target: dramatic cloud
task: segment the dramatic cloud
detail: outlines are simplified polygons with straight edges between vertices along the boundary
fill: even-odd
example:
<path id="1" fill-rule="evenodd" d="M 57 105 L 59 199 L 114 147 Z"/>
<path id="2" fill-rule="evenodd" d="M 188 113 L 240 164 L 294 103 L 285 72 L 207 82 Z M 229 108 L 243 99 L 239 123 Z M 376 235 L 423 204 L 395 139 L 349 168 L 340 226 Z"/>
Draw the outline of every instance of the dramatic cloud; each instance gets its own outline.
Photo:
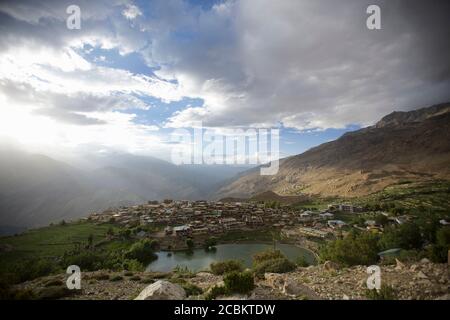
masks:
<path id="1" fill-rule="evenodd" d="M 301 129 L 340 127 L 353 123 L 364 125 L 372 123 L 381 116 L 395 109 L 413 108 L 450 99 L 450 61 L 446 55 L 450 46 L 449 3 L 442 1 L 430 5 L 422 1 L 327 1 L 239 1 L 222 3 L 199 15 L 184 31 L 189 36 L 184 42 L 168 33 L 153 44 L 152 59 L 168 64 L 158 74 L 175 78 L 191 92 L 205 99 L 204 107 L 188 108 L 175 114 L 168 122 L 168 126 L 182 126 L 189 122 L 202 121 L 207 125 L 216 126 L 274 124 L 280 122 L 285 126 Z M 373 31 L 366 29 L 366 8 L 373 3 L 380 5 L 382 14 L 382 30 Z"/>
<path id="2" fill-rule="evenodd" d="M 179 0 L 129 1 L 76 1 L 81 9 L 81 30 L 66 29 L 67 7 L 74 1 L 0 1 L 0 133 L 22 138 L 31 143 L 39 141 L 55 145 L 98 144 L 138 150 L 155 150 L 155 143 L 167 139 L 159 136 L 158 128 L 188 127 L 198 123 L 221 130 L 227 127 L 262 127 L 277 126 L 299 130 L 344 128 L 352 124 L 367 125 L 394 110 L 405 110 L 450 100 L 450 26 L 448 1 L 370 0 L 346 0 L 337 2 L 332 0 L 258 0 L 195 2 Z M 370 3 L 381 6 L 381 30 L 366 29 L 367 8 Z"/>

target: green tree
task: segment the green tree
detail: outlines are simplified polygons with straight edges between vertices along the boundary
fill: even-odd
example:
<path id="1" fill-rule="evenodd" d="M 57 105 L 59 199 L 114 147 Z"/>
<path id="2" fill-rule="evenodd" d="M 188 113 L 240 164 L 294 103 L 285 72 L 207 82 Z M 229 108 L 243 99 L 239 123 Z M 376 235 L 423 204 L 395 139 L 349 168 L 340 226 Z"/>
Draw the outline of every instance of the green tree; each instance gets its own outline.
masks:
<path id="1" fill-rule="evenodd" d="M 380 225 L 385 226 L 387 225 L 389 221 L 388 217 L 382 214 L 378 214 L 374 219 L 376 223 L 376 224 Z"/>
<path id="2" fill-rule="evenodd" d="M 93 238 L 94 240 L 93 234 L 89 234 L 88 239 L 88 247 L 92 247 L 93 245 Z"/>
<path id="3" fill-rule="evenodd" d="M 109 227 L 106 233 L 107 236 L 113 236 L 114 235 L 114 231 L 112 227 Z"/>
<path id="4" fill-rule="evenodd" d="M 206 239 L 204 245 L 204 249 L 208 251 L 209 250 L 217 245 L 217 239 L 213 237 Z"/>
<path id="5" fill-rule="evenodd" d="M 332 241 L 323 246 L 320 251 L 320 258 L 322 262 L 328 260 L 349 266 L 356 265 L 368 265 L 376 263 L 378 259 L 377 253 L 379 252 L 378 241 L 378 237 L 372 233 L 362 232 L 363 233 L 355 232 L 350 232 L 345 238 Z"/>
<path id="6" fill-rule="evenodd" d="M 448 252 L 450 249 L 450 228 L 448 227 L 441 227 L 436 233 L 436 243 L 431 246 L 430 258 L 435 262 L 442 263 L 446 262 L 448 259 Z"/>
<path id="7" fill-rule="evenodd" d="M 146 264 L 158 258 L 154 252 L 153 253 L 151 242 L 147 239 L 136 242 L 130 248 L 125 254 L 125 258 L 130 259 L 134 259 L 144 264 Z"/>
<path id="8" fill-rule="evenodd" d="M 423 246 L 423 241 L 420 229 L 417 224 L 413 223 L 406 223 L 399 226 L 386 228 L 381 239 L 379 244 L 382 249 L 401 248 L 406 250 L 411 249 L 419 249 Z"/>
<path id="9" fill-rule="evenodd" d="M 189 238 L 189 239 L 186 240 L 186 244 L 189 250 L 192 250 L 194 248 L 194 244 L 195 245 L 193 240 Z"/>

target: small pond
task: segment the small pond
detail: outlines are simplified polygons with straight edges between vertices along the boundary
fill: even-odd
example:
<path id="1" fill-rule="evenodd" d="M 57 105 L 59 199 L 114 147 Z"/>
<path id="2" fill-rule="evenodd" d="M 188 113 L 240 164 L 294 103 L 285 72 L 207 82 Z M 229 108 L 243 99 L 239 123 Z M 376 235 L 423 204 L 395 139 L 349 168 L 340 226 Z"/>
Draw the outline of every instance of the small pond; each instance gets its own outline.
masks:
<path id="1" fill-rule="evenodd" d="M 251 267 L 252 261 L 252 256 L 256 253 L 266 250 L 273 247 L 273 245 L 267 244 L 222 244 L 216 246 L 216 250 L 206 251 L 203 249 L 195 249 L 191 253 L 183 251 L 170 253 L 162 251 L 157 253 L 158 259 L 148 265 L 147 270 L 152 271 L 167 272 L 172 270 L 177 266 L 181 266 L 186 267 L 193 271 L 197 271 L 207 269 L 211 263 L 226 260 L 233 259 L 242 261 L 245 267 Z M 292 261 L 295 262 L 301 257 L 311 264 L 315 264 L 315 257 L 311 252 L 303 248 L 290 244 L 277 244 L 276 248 L 282 251 L 285 256 Z"/>

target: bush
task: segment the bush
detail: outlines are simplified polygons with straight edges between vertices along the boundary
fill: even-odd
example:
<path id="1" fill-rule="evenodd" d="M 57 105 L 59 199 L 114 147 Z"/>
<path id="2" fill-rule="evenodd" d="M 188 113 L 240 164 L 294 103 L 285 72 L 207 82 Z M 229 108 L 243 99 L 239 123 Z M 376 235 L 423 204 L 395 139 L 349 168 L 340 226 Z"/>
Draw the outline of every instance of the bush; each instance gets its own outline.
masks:
<path id="1" fill-rule="evenodd" d="M 397 298 L 397 294 L 394 288 L 390 286 L 382 284 L 380 290 L 372 289 L 367 289 L 366 292 L 366 298 L 370 299 L 371 300 L 396 300 Z"/>
<path id="2" fill-rule="evenodd" d="M 194 272 L 193 272 L 186 266 L 178 265 L 172 270 L 175 277 L 186 278 L 188 278 L 194 276 Z"/>
<path id="3" fill-rule="evenodd" d="M 293 262 L 289 261 L 287 258 L 283 257 L 284 258 L 281 258 L 269 260 L 264 261 L 258 264 L 254 267 L 254 271 L 256 275 L 261 276 L 265 274 L 263 273 L 284 273 L 289 272 L 295 270 L 296 266 Z"/>
<path id="4" fill-rule="evenodd" d="M 102 272 L 100 273 L 94 274 L 92 277 L 93 279 L 98 280 L 109 280 L 110 278 L 109 274 Z"/>
<path id="5" fill-rule="evenodd" d="M 39 277 L 46 276 L 55 272 L 59 270 L 56 265 L 53 261 L 46 259 L 29 259 L 31 260 L 26 260 L 21 263 L 16 265 L 12 267 L 10 271 L 11 275 L 10 282 L 15 283 L 19 283 L 27 281 L 32 280 Z"/>
<path id="6" fill-rule="evenodd" d="M 42 284 L 46 287 L 53 286 L 60 286 L 64 285 L 63 281 L 62 281 L 58 279 L 51 279 L 46 281 Z"/>
<path id="7" fill-rule="evenodd" d="M 119 275 L 116 275 L 112 277 L 111 276 L 110 281 L 115 282 L 124 280 L 123 279 L 123 277 Z"/>
<path id="8" fill-rule="evenodd" d="M 0 283 L 0 300 L 30 300 L 35 299 L 35 295 L 31 289 L 14 289 L 8 281 L 1 280 Z"/>
<path id="9" fill-rule="evenodd" d="M 142 263 L 135 259 L 125 259 L 122 263 L 122 269 L 130 271 L 144 271 L 145 269 L 144 265 Z"/>
<path id="10" fill-rule="evenodd" d="M 45 287 L 37 290 L 35 294 L 36 299 L 43 300 L 47 300 L 47 299 L 51 300 L 58 299 L 70 296 L 76 294 L 76 290 L 71 290 L 69 289 L 65 286 L 51 286 L 49 287 Z"/>
<path id="11" fill-rule="evenodd" d="M 217 244 L 217 239 L 213 237 L 212 237 L 208 239 L 207 239 L 204 244 L 204 247 L 205 251 L 209 251 L 214 248 Z"/>
<path id="12" fill-rule="evenodd" d="M 210 268 L 213 274 L 218 275 L 222 275 L 229 272 L 236 271 L 240 272 L 244 269 L 240 261 L 234 260 L 227 260 L 221 262 L 211 263 Z"/>
<path id="13" fill-rule="evenodd" d="M 212 300 L 217 298 L 218 296 L 225 295 L 228 293 L 225 287 L 223 286 L 215 286 L 211 288 L 205 296 L 205 300 Z"/>
<path id="14" fill-rule="evenodd" d="M 389 218 L 386 216 L 382 214 L 378 214 L 374 219 L 377 224 L 379 225 L 386 226 L 389 222 Z"/>
<path id="15" fill-rule="evenodd" d="M 151 240 L 150 245 L 151 249 L 154 251 L 155 251 L 159 250 L 160 246 L 160 244 L 157 240 L 153 239 L 155 240 Z"/>
<path id="16" fill-rule="evenodd" d="M 432 245 L 429 251 L 429 255 L 428 255 L 433 262 L 442 263 L 446 262 L 448 259 L 448 250 L 450 250 L 450 227 L 441 227 L 436 233 L 436 243 Z"/>
<path id="17" fill-rule="evenodd" d="M 322 247 L 320 251 L 320 260 L 325 261 L 329 260 L 335 262 L 348 266 L 357 265 L 368 265 L 375 264 L 378 259 L 377 253 L 380 251 L 378 245 L 378 237 L 374 234 L 363 232 L 364 233 L 351 232 L 346 238 L 329 242 Z"/>
<path id="18" fill-rule="evenodd" d="M 194 243 L 192 239 L 187 239 L 186 242 L 186 244 L 189 250 L 192 250 L 194 247 Z"/>
<path id="19" fill-rule="evenodd" d="M 293 270 L 297 267 L 293 262 L 289 261 L 279 250 L 268 250 L 257 254 L 253 256 L 253 267 L 254 271 L 257 276 L 262 276 L 265 272 L 281 273 L 285 273 Z"/>
<path id="20" fill-rule="evenodd" d="M 254 255 L 253 258 L 253 265 L 256 265 L 262 262 L 275 259 L 284 258 L 284 256 L 281 252 L 280 250 L 268 250 L 261 252 Z"/>
<path id="21" fill-rule="evenodd" d="M 134 259 L 144 264 L 147 264 L 156 259 L 157 259 L 157 255 L 153 252 L 152 245 L 151 241 L 147 239 L 136 242 L 130 248 L 125 254 L 125 258 L 130 259 Z"/>
<path id="22" fill-rule="evenodd" d="M 380 241 L 379 246 L 384 250 L 393 248 L 412 249 L 419 249 L 423 246 L 423 241 L 420 229 L 415 223 L 406 223 L 396 227 L 392 227 L 386 228 Z"/>
<path id="23" fill-rule="evenodd" d="M 309 264 L 306 259 L 303 257 L 298 257 L 296 261 L 296 265 L 300 267 L 306 267 L 310 266 L 310 262 Z"/>
<path id="24" fill-rule="evenodd" d="M 201 295 L 203 292 L 203 290 L 199 287 L 193 284 L 189 283 L 183 283 L 185 284 L 181 284 L 181 285 L 185 291 L 187 296 L 192 296 Z"/>
<path id="25" fill-rule="evenodd" d="M 244 294 L 250 292 L 254 287 L 254 280 L 252 272 L 240 272 L 234 271 L 225 275 L 223 280 L 224 282 L 226 291 L 232 293 L 239 293 Z"/>
<path id="26" fill-rule="evenodd" d="M 97 270 L 102 269 L 104 264 L 107 260 L 106 254 L 91 250 L 85 250 L 87 251 L 73 252 L 67 252 L 63 255 L 61 263 L 64 266 L 75 265 L 79 266 L 81 270 L 88 271 L 93 271 Z"/>

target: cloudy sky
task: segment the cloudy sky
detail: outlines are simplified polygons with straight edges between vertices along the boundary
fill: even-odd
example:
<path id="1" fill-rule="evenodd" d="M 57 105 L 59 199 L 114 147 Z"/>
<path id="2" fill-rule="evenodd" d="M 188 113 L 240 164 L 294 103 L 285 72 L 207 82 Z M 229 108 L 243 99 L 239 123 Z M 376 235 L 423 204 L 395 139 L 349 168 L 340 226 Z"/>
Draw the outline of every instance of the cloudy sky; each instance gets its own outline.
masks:
<path id="1" fill-rule="evenodd" d="M 406 110 L 450 100 L 450 1 L 282 0 L 228 0 L 80 1 L 73 0 L 23 1 L 0 1 L 0 137 L 13 140 L 31 150 L 43 152 L 94 152 L 111 149 L 167 158 L 171 145 L 167 136 L 176 128 L 189 127 L 199 123 L 219 131 L 228 128 L 279 128 L 281 132 L 281 155 L 300 153 L 310 147 L 337 137 L 346 131 L 373 124 L 382 116 L 396 110 Z M 381 7 L 381 30 L 368 30 L 366 26 L 367 8 L 372 3 Z M 71 30 L 66 27 L 67 7 L 74 4 L 81 8 L 81 30 Z"/>

